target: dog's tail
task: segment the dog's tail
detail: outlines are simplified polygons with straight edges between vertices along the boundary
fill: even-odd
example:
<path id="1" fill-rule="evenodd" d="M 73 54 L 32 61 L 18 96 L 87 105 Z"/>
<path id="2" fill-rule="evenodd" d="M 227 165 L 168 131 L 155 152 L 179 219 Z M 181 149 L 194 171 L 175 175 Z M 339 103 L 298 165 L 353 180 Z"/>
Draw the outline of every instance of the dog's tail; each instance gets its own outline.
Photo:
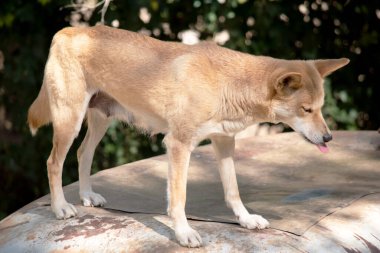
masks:
<path id="1" fill-rule="evenodd" d="M 45 85 L 44 82 L 39 93 L 37 97 L 30 107 L 28 113 L 28 122 L 30 130 L 33 136 L 37 133 L 38 128 L 46 124 L 50 123 L 51 119 L 51 115 L 48 96 L 47 90 Z"/>

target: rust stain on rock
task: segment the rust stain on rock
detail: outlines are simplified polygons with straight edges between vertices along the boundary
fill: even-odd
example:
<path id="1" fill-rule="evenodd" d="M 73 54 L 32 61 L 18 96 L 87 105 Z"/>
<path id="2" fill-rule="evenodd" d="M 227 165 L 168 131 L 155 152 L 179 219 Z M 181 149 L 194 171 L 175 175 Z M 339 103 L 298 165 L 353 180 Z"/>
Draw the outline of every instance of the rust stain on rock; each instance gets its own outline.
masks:
<path id="1" fill-rule="evenodd" d="M 37 236 L 33 233 L 32 233 L 28 235 L 26 239 L 27 241 L 34 240 L 36 237 Z"/>
<path id="2" fill-rule="evenodd" d="M 82 236 L 86 238 L 98 235 L 103 233 L 109 230 L 114 230 L 121 229 L 134 222 L 129 220 L 122 220 L 111 217 L 96 217 L 93 215 L 85 215 L 77 218 L 77 224 L 73 225 L 67 225 L 62 229 L 53 233 L 53 236 L 58 237 L 55 241 L 58 242 L 72 239 L 76 237 Z"/>

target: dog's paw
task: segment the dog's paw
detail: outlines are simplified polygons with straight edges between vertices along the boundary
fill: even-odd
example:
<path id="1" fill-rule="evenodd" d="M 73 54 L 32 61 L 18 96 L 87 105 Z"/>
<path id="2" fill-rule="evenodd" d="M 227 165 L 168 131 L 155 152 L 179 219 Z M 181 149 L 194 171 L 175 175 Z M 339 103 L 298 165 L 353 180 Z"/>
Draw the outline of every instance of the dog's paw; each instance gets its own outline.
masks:
<path id="1" fill-rule="evenodd" d="M 269 226 L 269 222 L 261 216 L 259 215 L 254 215 L 250 214 L 238 218 L 238 222 L 239 222 L 241 226 L 250 229 L 261 229 L 268 228 Z"/>
<path id="2" fill-rule="evenodd" d="M 103 206 L 107 203 L 106 202 L 105 198 L 101 196 L 101 195 L 91 191 L 86 191 L 88 192 L 84 192 L 80 193 L 81 200 L 84 206 L 90 207 L 99 206 Z"/>
<path id="3" fill-rule="evenodd" d="M 201 247 L 202 243 L 202 240 L 198 232 L 191 228 L 192 227 L 188 227 L 186 228 L 177 229 L 176 232 L 176 237 L 179 242 L 181 246 L 192 248 Z"/>
<path id="4" fill-rule="evenodd" d="M 56 205 L 52 205 L 53 212 L 54 212 L 58 220 L 59 219 L 67 219 L 71 217 L 73 217 L 77 215 L 77 211 L 75 207 L 72 204 L 66 202 Z"/>

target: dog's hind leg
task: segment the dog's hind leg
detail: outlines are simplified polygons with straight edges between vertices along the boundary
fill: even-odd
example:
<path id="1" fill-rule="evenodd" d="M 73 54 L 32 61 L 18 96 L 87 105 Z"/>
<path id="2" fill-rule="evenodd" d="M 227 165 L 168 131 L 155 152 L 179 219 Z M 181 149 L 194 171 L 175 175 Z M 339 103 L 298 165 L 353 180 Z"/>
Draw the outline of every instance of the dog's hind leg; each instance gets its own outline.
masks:
<path id="1" fill-rule="evenodd" d="M 62 185 L 62 173 L 64 161 L 69 149 L 79 132 L 91 97 L 93 92 L 89 91 L 79 63 L 74 59 L 67 61 L 61 59 L 68 59 L 70 55 L 66 52 L 64 47 L 56 43 L 51 49 L 48 61 L 45 69 L 44 84 L 46 85 L 53 128 L 53 146 L 47 164 L 52 209 L 58 219 L 65 219 L 76 215 L 77 211 L 75 207 L 67 202 L 64 196 Z"/>
<path id="2" fill-rule="evenodd" d="M 269 222 L 261 216 L 259 215 L 250 214 L 244 206 L 240 198 L 233 159 L 233 155 L 235 146 L 235 142 L 234 137 L 221 136 L 217 136 L 212 138 L 212 144 L 216 153 L 217 158 L 219 163 L 219 170 L 224 190 L 226 205 L 232 209 L 240 225 L 249 229 L 254 229 L 256 228 L 261 229 L 269 227 Z"/>
<path id="3" fill-rule="evenodd" d="M 108 127 L 111 120 L 105 115 L 95 109 L 91 109 L 89 108 L 87 112 L 87 119 L 88 127 L 86 135 L 77 153 L 79 168 L 78 166 L 79 174 L 79 192 L 81 200 L 84 206 L 102 206 L 106 204 L 106 200 L 99 194 L 93 192 L 90 181 L 91 167 L 92 162 L 96 146 L 97 146 L 104 135 Z"/>
<path id="4" fill-rule="evenodd" d="M 58 219 L 64 219 L 69 218 L 77 214 L 75 207 L 67 202 L 64 196 L 62 185 L 62 171 L 65 158 L 69 149 L 79 132 L 85 113 L 89 101 L 90 95 L 82 93 L 82 96 L 76 97 L 75 103 L 66 103 L 69 101 L 63 101 L 62 97 L 57 100 L 50 102 L 55 105 L 51 106 L 54 133 L 53 140 L 53 147 L 47 162 L 48 173 L 51 196 L 51 204 L 53 211 Z"/>

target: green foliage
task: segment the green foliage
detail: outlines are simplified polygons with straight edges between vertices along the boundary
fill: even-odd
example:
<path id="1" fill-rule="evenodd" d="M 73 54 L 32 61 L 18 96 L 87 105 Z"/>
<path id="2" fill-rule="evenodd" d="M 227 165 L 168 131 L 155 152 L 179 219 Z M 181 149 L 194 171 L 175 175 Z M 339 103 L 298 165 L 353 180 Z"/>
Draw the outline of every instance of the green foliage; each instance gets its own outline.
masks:
<path id="1" fill-rule="evenodd" d="M 231 0 L 227 1 L 203 0 L 186 1 L 172 0 L 161 1 L 155 0 L 145 0 L 135 1 L 111 1 L 106 17 L 107 25 L 118 24 L 121 28 L 148 33 L 157 38 L 165 40 L 180 40 L 180 33 L 190 29 L 198 32 L 200 39 L 209 40 L 225 30 L 229 37 L 224 46 L 233 49 L 245 52 L 289 59 L 334 58 L 347 57 L 351 59 L 350 64 L 327 79 L 326 84 L 326 104 L 323 110 L 332 129 L 376 129 L 380 124 L 379 104 L 380 90 L 376 75 L 379 71 L 380 62 L 379 51 L 380 5 L 378 1 L 326 1 L 319 0 L 303 1 Z M 3 0 L 0 4 L 0 50 L 4 55 L 4 69 L 0 71 L 0 196 L 0 218 L 38 197 L 48 193 L 46 161 L 51 149 L 51 127 L 42 128 L 35 138 L 31 138 L 26 122 L 27 109 L 37 95 L 41 85 L 41 81 L 51 39 L 55 32 L 66 26 L 89 23 L 93 25 L 100 20 L 99 7 L 95 10 L 84 11 L 74 7 L 61 8 L 72 4 L 71 0 L 40 0 L 36 1 L 16 0 Z M 157 154 L 163 153 L 162 136 L 147 137 L 120 123 L 115 123 L 111 127 L 96 151 L 93 167 L 96 171 Z M 77 179 L 76 151 L 86 131 L 82 130 L 67 158 L 63 175 L 64 185 Z M 143 6 L 151 17 L 143 21 L 138 16 Z"/>

